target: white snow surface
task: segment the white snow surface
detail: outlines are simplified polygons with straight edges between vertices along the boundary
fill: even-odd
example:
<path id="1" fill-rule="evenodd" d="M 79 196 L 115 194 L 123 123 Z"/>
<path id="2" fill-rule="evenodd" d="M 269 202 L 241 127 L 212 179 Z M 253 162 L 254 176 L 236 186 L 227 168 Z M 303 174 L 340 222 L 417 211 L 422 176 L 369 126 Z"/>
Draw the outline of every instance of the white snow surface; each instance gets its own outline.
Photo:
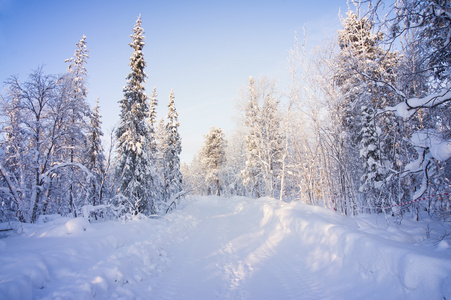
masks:
<path id="1" fill-rule="evenodd" d="M 23 224 L 23 235 L 0 238 L 0 299 L 440 299 L 451 299 L 451 251 L 449 238 L 433 240 L 432 236 L 445 232 L 444 226 L 436 223 L 416 222 L 405 218 L 399 227 L 382 215 L 364 215 L 352 218 L 339 215 L 333 211 L 294 202 L 287 204 L 270 198 L 254 199 L 239 197 L 197 197 L 185 201 L 181 208 L 159 219 L 140 217 L 127 221 L 114 221 L 90 223 L 84 218 L 70 219 L 53 216 L 36 224 Z M 426 238 L 426 225 L 429 232 L 431 238 Z"/>

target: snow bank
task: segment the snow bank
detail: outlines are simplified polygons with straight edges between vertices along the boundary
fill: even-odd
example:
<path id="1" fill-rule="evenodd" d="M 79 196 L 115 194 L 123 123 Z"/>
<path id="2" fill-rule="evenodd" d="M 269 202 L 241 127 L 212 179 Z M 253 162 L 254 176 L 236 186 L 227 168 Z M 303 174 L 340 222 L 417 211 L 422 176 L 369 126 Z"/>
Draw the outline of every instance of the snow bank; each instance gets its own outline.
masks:
<path id="1" fill-rule="evenodd" d="M 311 257 L 311 262 L 307 265 L 311 272 L 323 272 L 330 275 L 331 269 L 340 270 L 335 276 L 348 276 L 352 280 L 359 281 L 370 290 L 378 291 L 376 295 L 367 294 L 365 298 L 386 299 L 406 298 L 411 299 L 451 299 L 451 253 L 447 247 L 429 247 L 420 243 L 426 238 L 424 227 L 419 230 L 418 225 L 406 232 L 394 227 L 387 227 L 387 223 L 382 219 L 382 227 L 370 220 L 375 216 L 361 216 L 355 219 L 337 215 L 330 211 L 321 208 L 304 205 L 297 203 L 278 206 L 268 212 L 266 203 L 263 209 L 265 219 L 272 215 L 272 229 L 281 233 L 289 232 L 299 236 L 306 254 Z M 337 298 L 358 298 L 352 292 L 345 297 L 341 296 Z M 326 275 L 322 280 L 328 280 Z M 335 280 L 333 275 L 331 281 Z"/>
<path id="2" fill-rule="evenodd" d="M 65 226 L 67 234 L 75 234 L 80 233 L 84 231 L 88 228 L 89 224 L 88 220 L 87 219 L 83 217 L 78 217 L 80 218 L 75 218 L 70 220 L 65 223 Z"/>
<path id="3" fill-rule="evenodd" d="M 367 222 L 372 216 L 361 217 L 354 219 L 335 215 L 328 211 L 319 208 L 294 203 L 282 207 L 276 210 L 277 221 L 284 227 L 302 237 L 302 242 L 309 246 L 311 254 L 315 257 L 310 266 L 312 271 L 323 268 L 327 270 L 329 263 L 343 270 L 343 274 L 353 272 L 366 281 L 374 282 L 376 286 L 382 282 L 388 286 L 392 285 L 394 290 L 390 290 L 381 298 L 389 299 L 401 298 L 418 299 L 437 299 L 450 298 L 451 274 L 451 254 L 449 250 L 445 253 L 417 243 L 426 235 L 411 235 L 393 227 L 388 227 L 383 234 L 376 235 L 369 232 L 380 227 L 373 223 L 371 227 Z M 376 298 L 380 298 L 382 294 L 378 294 Z"/>

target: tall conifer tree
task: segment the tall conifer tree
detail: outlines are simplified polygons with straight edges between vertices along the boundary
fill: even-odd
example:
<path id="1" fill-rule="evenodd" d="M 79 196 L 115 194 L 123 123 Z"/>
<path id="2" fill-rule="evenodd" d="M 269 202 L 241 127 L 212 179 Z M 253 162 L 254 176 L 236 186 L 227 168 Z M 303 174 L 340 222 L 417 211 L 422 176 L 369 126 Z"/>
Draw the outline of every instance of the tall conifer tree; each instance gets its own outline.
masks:
<path id="1" fill-rule="evenodd" d="M 78 163 L 83 163 L 87 139 L 86 137 L 88 125 L 88 120 L 90 112 L 89 106 L 86 100 L 88 90 L 85 83 L 87 75 L 86 63 L 89 57 L 86 42 L 86 37 L 84 34 L 82 38 L 76 45 L 76 49 L 72 58 L 66 59 L 66 63 L 69 63 L 67 70 L 68 74 L 65 79 L 68 81 L 67 90 L 67 116 L 68 120 L 65 124 L 66 149 L 68 149 L 69 162 L 73 164 Z M 69 191 L 68 195 L 69 199 L 69 210 L 76 215 L 76 205 L 77 199 L 77 190 L 82 190 L 78 187 L 74 187 L 75 182 L 77 182 L 77 177 L 82 176 L 78 168 L 71 167 L 68 175 L 69 179 Z"/>
<path id="2" fill-rule="evenodd" d="M 165 144 L 166 145 L 164 155 L 164 166 L 163 170 L 164 174 L 164 197 L 165 201 L 169 200 L 182 191 L 182 176 L 180 168 L 181 138 L 178 131 L 179 124 L 178 119 L 178 114 L 175 105 L 175 98 L 173 90 L 171 90 L 169 99 L 167 121 L 165 133 L 166 133 Z"/>
<path id="3" fill-rule="evenodd" d="M 124 98 L 120 101 L 121 106 L 120 123 L 116 133 L 118 141 L 118 160 L 116 172 L 116 177 L 118 181 L 118 192 L 127 198 L 131 205 L 130 209 L 135 213 L 156 213 L 154 183 L 151 157 L 149 157 L 150 139 L 150 134 L 147 122 L 149 111 L 144 86 L 146 75 L 144 71 L 146 64 L 142 51 L 145 44 L 144 40 L 145 38 L 141 18 L 139 15 L 133 30 L 132 41 L 129 45 L 132 47 L 133 51 L 130 61 L 131 72 L 127 77 L 127 83 L 123 90 L 124 94 Z"/>
<path id="4" fill-rule="evenodd" d="M 88 145 L 86 153 L 86 167 L 92 172 L 95 177 L 95 180 L 93 180 L 90 193 L 90 197 L 92 200 L 92 205 L 97 205 L 101 203 L 102 197 L 102 184 L 104 180 L 105 172 L 105 158 L 103 148 L 101 142 L 101 138 L 103 135 L 101 128 L 101 119 L 99 103 L 99 99 L 97 99 L 96 105 L 91 113 L 90 120 L 90 126 L 88 134 L 87 143 Z"/>

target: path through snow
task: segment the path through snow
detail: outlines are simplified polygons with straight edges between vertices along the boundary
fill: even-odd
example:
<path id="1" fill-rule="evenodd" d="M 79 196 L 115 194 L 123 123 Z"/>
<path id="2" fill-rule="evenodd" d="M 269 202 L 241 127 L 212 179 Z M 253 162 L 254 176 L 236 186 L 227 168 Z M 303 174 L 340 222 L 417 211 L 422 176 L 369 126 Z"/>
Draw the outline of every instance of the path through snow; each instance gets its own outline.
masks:
<path id="1" fill-rule="evenodd" d="M 423 247 L 386 239 L 362 232 L 354 219 L 340 216 L 330 211 L 296 203 L 286 205 L 270 199 L 253 200 L 244 198 L 203 198 L 194 205 L 187 207 L 186 212 L 199 220 L 199 224 L 186 240 L 171 250 L 172 263 L 158 279 L 154 293 L 155 299 L 380 299 L 398 299 L 403 298 L 422 299 L 426 296 L 441 300 L 442 292 L 449 293 L 446 282 L 450 283 L 451 265 L 449 253 L 433 252 Z"/>
<path id="2" fill-rule="evenodd" d="M 436 299 L 451 298 L 451 250 L 446 241 L 438 247 L 427 246 L 423 241 L 423 234 L 377 225 L 368 217 L 349 218 L 338 215 L 331 211 L 297 203 L 285 204 L 272 199 L 262 199 L 206 197 L 194 200 L 185 207 L 161 219 L 144 219 L 125 222 L 111 222 L 87 224 L 80 220 L 59 219 L 39 225 L 24 226 L 25 235 L 21 237 L 12 237 L 0 240 L 0 299 L 6 299 L 250 299 Z"/>
<path id="3" fill-rule="evenodd" d="M 181 243 L 171 251 L 172 263 L 158 280 L 155 292 L 155 299 L 289 299 L 325 298 L 321 281 L 316 281 L 307 274 L 305 267 L 305 260 L 298 244 L 288 230 L 270 223 L 275 203 L 268 202 L 262 206 L 260 201 L 246 199 L 236 200 L 217 198 L 210 198 L 199 201 L 196 206 L 189 207 L 186 211 L 201 219 L 199 225 L 191 234 L 190 238 Z"/>

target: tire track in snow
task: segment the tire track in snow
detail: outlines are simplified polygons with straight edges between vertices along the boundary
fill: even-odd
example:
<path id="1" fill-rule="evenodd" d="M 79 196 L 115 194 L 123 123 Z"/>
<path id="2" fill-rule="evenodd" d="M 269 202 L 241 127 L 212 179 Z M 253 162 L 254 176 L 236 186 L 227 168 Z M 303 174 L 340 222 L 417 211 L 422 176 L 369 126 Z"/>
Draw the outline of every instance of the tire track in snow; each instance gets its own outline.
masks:
<path id="1" fill-rule="evenodd" d="M 280 221 L 273 213 L 278 209 L 278 205 L 263 205 L 256 206 L 242 214 L 240 221 L 248 226 L 243 228 L 243 233 L 230 242 L 229 248 L 239 252 L 234 260 L 233 273 L 240 280 L 235 283 L 240 285 L 236 290 L 242 290 L 246 298 L 257 299 L 317 299 L 322 297 L 320 280 L 306 270 L 305 263 L 306 257 L 299 255 L 293 256 L 293 249 L 300 248 L 301 243 L 300 238 L 279 225 Z M 255 215 L 257 211 L 261 212 L 252 224 L 244 221 L 251 219 L 251 214 Z"/>
<path id="2" fill-rule="evenodd" d="M 172 262 L 157 280 L 156 287 L 151 296 L 151 299 L 208 299 L 221 298 L 223 287 L 222 273 L 220 269 L 221 263 L 225 254 L 221 251 L 226 244 L 226 239 L 227 225 L 225 221 L 230 216 L 234 214 L 234 210 L 231 210 L 229 206 L 219 205 L 216 203 L 209 203 L 202 200 L 191 207 L 187 208 L 194 217 L 198 219 L 199 225 L 190 233 L 188 238 L 180 243 L 175 244 L 170 253 Z M 204 210 L 209 210 L 207 215 Z"/>
<path id="3" fill-rule="evenodd" d="M 222 290 L 218 291 L 216 299 L 247 299 L 248 295 L 242 288 L 242 282 L 248 275 L 250 271 L 249 266 L 242 262 L 233 245 L 226 236 L 225 233 L 227 229 L 223 228 L 224 231 L 222 239 L 225 244 L 218 253 L 219 259 L 216 267 L 221 270 L 224 282 Z"/>
<path id="4" fill-rule="evenodd" d="M 266 260 L 262 262 L 262 266 L 259 271 L 260 275 L 256 277 L 254 283 L 255 287 L 262 284 L 259 282 L 268 282 L 268 291 L 262 293 L 262 296 L 266 295 L 270 295 L 271 291 L 277 291 L 275 296 L 281 299 L 327 299 L 322 290 L 320 282 L 316 276 L 308 271 L 304 262 L 307 256 L 303 257 L 304 253 L 299 248 L 300 254 L 293 256 L 292 253 L 284 253 L 283 249 L 287 248 L 296 249 L 296 245 L 290 243 L 291 247 L 287 247 L 283 241 L 282 244 L 273 248 L 268 246 L 268 256 Z M 251 286 L 249 290 L 257 290 Z M 258 294 L 254 299 L 260 298 Z M 293 237 L 286 237 L 287 240 Z"/>

